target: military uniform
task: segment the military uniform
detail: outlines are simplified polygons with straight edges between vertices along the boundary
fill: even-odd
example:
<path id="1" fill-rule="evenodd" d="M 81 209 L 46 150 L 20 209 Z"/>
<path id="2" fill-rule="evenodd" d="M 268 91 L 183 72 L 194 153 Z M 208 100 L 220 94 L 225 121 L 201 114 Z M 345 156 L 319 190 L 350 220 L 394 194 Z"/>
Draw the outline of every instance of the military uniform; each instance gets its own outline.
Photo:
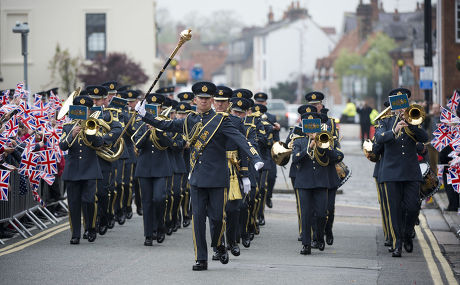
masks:
<path id="1" fill-rule="evenodd" d="M 338 150 L 334 148 L 322 149 L 317 148 L 311 149 L 309 145 L 309 139 L 305 136 L 296 139 L 293 144 L 293 163 L 297 164 L 297 171 L 295 183 L 295 188 L 298 189 L 302 223 L 302 241 L 303 247 L 301 254 L 311 254 L 311 237 L 309 229 L 311 228 L 311 221 L 314 213 L 316 213 L 317 219 L 317 228 L 316 237 L 319 249 L 324 251 L 324 229 L 326 221 L 327 199 L 327 189 L 331 187 L 329 176 L 330 172 L 327 165 L 341 161 L 343 154 Z M 320 118 L 320 114 L 307 112 L 302 114 L 302 118 Z"/>
<path id="2" fill-rule="evenodd" d="M 397 115 L 389 118 L 382 119 L 378 126 L 375 134 L 376 142 L 380 144 L 384 145 L 384 155 L 380 165 L 381 170 L 380 179 L 384 186 L 389 205 L 388 213 L 390 221 L 390 229 L 393 241 L 393 257 L 400 257 L 403 243 L 407 251 L 411 252 L 413 247 L 411 235 L 416 220 L 419 207 L 419 191 L 422 178 L 418 162 L 416 144 L 418 142 L 426 142 L 428 139 L 427 133 L 419 126 L 410 125 L 403 128 L 399 134 L 395 133 L 393 126 L 396 126 Z M 410 97 L 410 91 L 406 89 L 394 89 L 389 95 L 406 94 Z M 403 209 L 401 205 L 405 206 Z"/>
<path id="3" fill-rule="evenodd" d="M 68 123 L 63 126 L 63 131 L 59 145 L 62 151 L 69 151 L 66 159 L 66 163 L 62 177 L 66 183 L 72 235 L 71 244 L 78 244 L 81 233 L 81 210 L 85 212 L 84 216 L 89 229 L 88 241 L 93 242 L 96 238 L 96 204 L 97 180 L 102 179 L 102 174 L 95 150 L 89 146 L 85 145 L 80 138 L 75 138 L 72 134 L 72 129 L 75 124 Z M 83 105 L 89 107 L 93 105 L 93 100 L 86 96 L 76 96 L 73 102 L 74 105 Z M 87 138 L 92 147 L 99 147 L 103 145 L 103 139 L 98 136 L 92 136 L 88 135 Z"/>
<path id="4" fill-rule="evenodd" d="M 144 245 L 151 246 L 156 233 L 157 242 L 160 243 L 164 241 L 166 229 L 164 223 L 164 218 L 166 207 L 166 190 L 167 177 L 172 176 L 172 166 L 167 151 L 169 140 L 162 132 L 155 129 L 149 129 L 146 124 L 139 121 L 136 126 L 137 130 L 133 137 L 136 146 L 139 150 L 135 175 L 139 180 L 142 202 L 145 240 Z M 152 93 L 147 95 L 146 100 L 148 103 L 163 104 L 165 95 Z"/>
<path id="5" fill-rule="evenodd" d="M 207 257 L 206 233 L 206 215 L 215 229 L 212 238 L 211 247 L 217 247 L 222 254 L 221 263 L 228 263 L 228 256 L 225 246 L 222 242 L 222 236 L 225 229 L 224 213 L 227 193 L 225 189 L 229 182 L 228 172 L 223 170 L 227 169 L 227 162 L 225 148 L 225 143 L 228 139 L 233 140 L 257 163 L 261 161 L 255 149 L 249 146 L 245 138 L 232 124 L 225 114 L 217 114 L 211 109 L 202 113 L 190 113 L 186 119 L 176 120 L 157 120 L 149 113 L 142 112 L 142 104 L 139 104 L 137 109 L 140 114 L 144 114 L 143 120 L 149 124 L 160 129 L 171 131 L 180 132 L 185 129 L 187 133 L 192 133 L 192 129 L 199 124 L 203 124 L 201 129 L 192 145 L 191 156 L 191 171 L 190 178 L 192 205 L 192 222 L 194 235 L 195 259 L 198 263 L 194 265 L 193 270 L 207 270 Z M 196 96 L 213 97 L 217 88 L 214 84 L 206 82 L 199 82 L 192 85 L 192 90 Z"/>

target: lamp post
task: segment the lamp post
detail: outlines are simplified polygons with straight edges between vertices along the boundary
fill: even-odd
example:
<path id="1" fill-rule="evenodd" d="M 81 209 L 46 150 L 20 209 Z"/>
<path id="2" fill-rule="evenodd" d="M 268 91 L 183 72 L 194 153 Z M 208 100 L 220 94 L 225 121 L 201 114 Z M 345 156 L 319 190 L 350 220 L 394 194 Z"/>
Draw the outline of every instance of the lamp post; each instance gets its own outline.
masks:
<path id="1" fill-rule="evenodd" d="M 13 33 L 19 33 L 21 34 L 21 38 L 22 54 L 24 58 L 24 78 L 25 90 L 28 90 L 28 67 L 27 54 L 28 56 L 27 49 L 27 38 L 29 31 L 29 26 L 27 22 L 22 22 L 24 23 L 17 22 L 13 29 L 12 28 Z"/>

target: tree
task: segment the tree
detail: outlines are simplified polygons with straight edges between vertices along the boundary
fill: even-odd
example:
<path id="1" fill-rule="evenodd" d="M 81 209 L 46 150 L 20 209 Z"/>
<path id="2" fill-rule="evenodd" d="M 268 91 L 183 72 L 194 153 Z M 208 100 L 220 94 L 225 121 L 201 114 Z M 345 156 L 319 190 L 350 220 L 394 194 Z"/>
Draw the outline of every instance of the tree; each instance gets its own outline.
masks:
<path id="1" fill-rule="evenodd" d="M 111 53 L 105 58 L 99 57 L 89 63 L 83 65 L 83 72 L 78 75 L 79 79 L 86 85 L 97 85 L 108 81 L 115 80 L 120 84 L 133 86 L 145 83 L 148 79 L 148 78 L 141 66 L 128 58 L 126 54 L 120 53 Z"/>
<path id="2" fill-rule="evenodd" d="M 296 101 L 297 97 L 296 98 L 297 90 L 297 81 L 286 81 L 284 82 L 278 82 L 276 86 L 271 88 L 270 89 L 272 96 L 277 99 L 282 99 L 290 103 L 294 103 Z M 305 87 L 302 94 L 305 94 L 311 91 L 312 91 L 311 84 L 312 86 L 312 82 L 311 78 L 307 78 L 306 76 L 303 76 L 303 83 Z"/>
<path id="3" fill-rule="evenodd" d="M 77 81 L 77 73 L 81 65 L 81 59 L 77 57 L 72 57 L 70 54 L 68 49 L 62 50 L 57 43 L 53 58 L 49 62 L 49 68 L 51 71 L 51 82 L 47 85 L 52 86 L 59 86 L 63 94 L 67 94 L 76 89 Z"/>

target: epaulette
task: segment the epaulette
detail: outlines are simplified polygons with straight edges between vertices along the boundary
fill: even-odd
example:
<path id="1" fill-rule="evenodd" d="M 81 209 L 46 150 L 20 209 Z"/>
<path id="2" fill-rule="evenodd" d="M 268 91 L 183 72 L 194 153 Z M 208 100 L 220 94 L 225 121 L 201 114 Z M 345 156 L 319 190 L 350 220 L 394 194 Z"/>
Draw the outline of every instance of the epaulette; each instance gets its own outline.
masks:
<path id="1" fill-rule="evenodd" d="M 264 120 L 263 122 L 262 120 L 262 124 L 265 125 L 271 125 L 269 122 Z"/>
<path id="2" fill-rule="evenodd" d="M 122 111 L 116 108 L 108 107 L 110 108 L 104 108 L 104 112 L 106 110 L 110 111 L 114 111 L 118 113 L 122 112 Z"/>
<path id="3" fill-rule="evenodd" d="M 215 112 L 218 114 L 222 115 L 224 118 L 229 116 L 229 114 L 225 112 Z"/>

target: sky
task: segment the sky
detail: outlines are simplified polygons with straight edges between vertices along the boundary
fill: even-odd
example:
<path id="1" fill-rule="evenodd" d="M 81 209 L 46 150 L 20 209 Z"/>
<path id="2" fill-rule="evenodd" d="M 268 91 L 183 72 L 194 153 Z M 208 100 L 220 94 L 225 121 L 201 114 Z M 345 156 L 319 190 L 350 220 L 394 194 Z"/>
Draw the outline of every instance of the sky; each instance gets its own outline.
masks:
<path id="1" fill-rule="evenodd" d="M 200 15 L 210 16 L 214 11 L 223 10 L 232 10 L 240 17 L 245 26 L 261 26 L 267 24 L 267 16 L 270 6 L 272 6 L 276 21 L 282 17 L 283 12 L 291 2 L 291 0 L 157 0 L 158 9 L 164 8 L 168 9 L 175 21 L 179 21 L 191 12 L 196 12 Z M 344 12 L 354 12 L 360 0 L 300 0 L 300 5 L 307 8 L 312 16 L 313 20 L 321 26 L 335 27 L 337 31 L 341 30 Z M 401 12 L 415 10 L 417 1 L 422 2 L 424 0 L 383 0 L 383 4 L 385 11 L 392 11 L 396 8 Z M 370 0 L 363 0 L 364 3 L 370 3 Z"/>

